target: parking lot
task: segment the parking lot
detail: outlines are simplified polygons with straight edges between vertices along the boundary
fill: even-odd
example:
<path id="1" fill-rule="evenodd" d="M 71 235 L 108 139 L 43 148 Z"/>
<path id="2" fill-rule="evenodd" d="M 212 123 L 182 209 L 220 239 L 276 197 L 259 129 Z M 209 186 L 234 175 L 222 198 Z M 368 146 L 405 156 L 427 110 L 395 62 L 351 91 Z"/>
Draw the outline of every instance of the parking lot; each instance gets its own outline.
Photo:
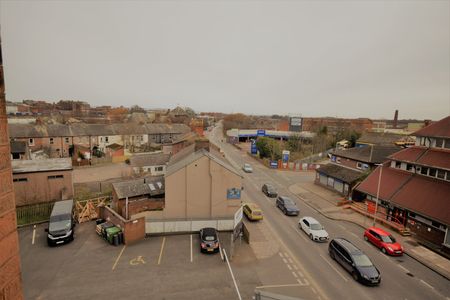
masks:
<path id="1" fill-rule="evenodd" d="M 138 243 L 127 246 L 122 245 L 115 247 L 108 244 L 95 233 L 95 222 L 77 225 L 74 243 L 51 248 L 46 245 L 46 224 L 38 225 L 35 230 L 31 227 L 19 229 L 23 285 L 26 299 L 203 299 L 239 299 L 228 267 L 219 254 L 200 254 L 198 234 L 192 234 L 150 237 Z M 286 293 L 292 296 L 304 295 L 309 286 L 303 286 L 283 262 L 291 259 L 277 250 L 263 258 L 257 258 L 249 245 L 237 239 L 234 257 L 230 264 L 243 299 L 252 299 L 255 289 Z M 221 233 L 220 237 L 222 245 L 229 245 L 230 233 Z"/>

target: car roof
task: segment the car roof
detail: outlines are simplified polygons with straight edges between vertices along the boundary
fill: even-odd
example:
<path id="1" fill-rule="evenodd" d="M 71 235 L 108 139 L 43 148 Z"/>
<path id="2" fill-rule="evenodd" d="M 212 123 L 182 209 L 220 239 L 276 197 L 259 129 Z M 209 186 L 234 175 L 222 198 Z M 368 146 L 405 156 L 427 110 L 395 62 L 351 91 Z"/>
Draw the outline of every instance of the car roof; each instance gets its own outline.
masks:
<path id="1" fill-rule="evenodd" d="M 371 227 L 367 229 L 370 230 L 371 230 L 381 235 L 385 235 L 389 236 L 390 234 L 390 233 L 380 228 L 375 227 Z"/>
<path id="2" fill-rule="evenodd" d="M 349 253 L 354 254 L 363 254 L 363 252 L 353 244 L 351 242 L 344 238 L 335 238 L 334 241 L 336 242 L 348 251 Z"/>
<path id="3" fill-rule="evenodd" d="M 255 203 L 244 203 L 244 205 L 246 205 L 252 209 L 252 210 L 256 209 L 260 209 L 259 205 L 258 205 Z"/>
<path id="4" fill-rule="evenodd" d="M 273 185 L 269 183 L 265 183 L 264 185 L 269 188 L 274 188 L 274 186 Z"/>
<path id="5" fill-rule="evenodd" d="M 315 219 L 312 217 L 306 216 L 301 219 L 305 219 L 305 220 L 309 222 L 307 223 L 314 224 L 320 224 L 320 222 L 319 222 Z"/>
<path id="6" fill-rule="evenodd" d="M 62 200 L 64 201 L 59 201 L 55 202 L 55 203 L 52 210 L 51 216 L 54 216 L 64 214 L 71 213 L 73 208 L 73 200 Z"/>

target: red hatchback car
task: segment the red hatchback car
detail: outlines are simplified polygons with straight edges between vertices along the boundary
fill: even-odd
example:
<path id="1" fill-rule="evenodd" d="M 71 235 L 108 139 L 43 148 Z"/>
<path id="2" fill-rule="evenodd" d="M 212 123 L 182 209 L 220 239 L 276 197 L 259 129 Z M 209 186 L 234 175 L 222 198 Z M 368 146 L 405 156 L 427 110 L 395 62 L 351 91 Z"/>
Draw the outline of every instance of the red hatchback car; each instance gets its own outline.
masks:
<path id="1" fill-rule="evenodd" d="M 403 255 L 403 248 L 395 239 L 389 232 L 387 232 L 382 229 L 375 227 L 371 227 L 366 229 L 364 233 L 364 239 L 372 243 L 381 250 L 384 254 L 395 255 Z"/>

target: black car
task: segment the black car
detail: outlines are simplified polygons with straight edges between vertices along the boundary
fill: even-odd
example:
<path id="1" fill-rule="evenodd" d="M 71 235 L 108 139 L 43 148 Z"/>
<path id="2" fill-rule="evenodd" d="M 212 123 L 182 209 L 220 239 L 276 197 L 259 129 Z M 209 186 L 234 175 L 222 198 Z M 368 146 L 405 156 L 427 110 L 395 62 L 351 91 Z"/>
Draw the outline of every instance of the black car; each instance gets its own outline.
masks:
<path id="1" fill-rule="evenodd" d="M 210 253 L 217 253 L 219 250 L 219 243 L 217 231 L 215 228 L 204 228 L 200 230 L 200 248 L 201 252 Z"/>
<path id="2" fill-rule="evenodd" d="M 272 198 L 276 198 L 278 194 L 277 194 L 276 190 L 272 185 L 268 184 L 264 184 L 262 187 L 262 192 L 267 196 Z"/>
<path id="3" fill-rule="evenodd" d="M 373 264 L 369 258 L 363 252 L 350 242 L 343 238 L 336 238 L 331 241 L 328 248 L 330 257 L 335 260 L 345 268 L 352 276 L 355 280 L 367 285 L 379 285 L 381 281 L 381 275 L 378 269 Z"/>
<path id="4" fill-rule="evenodd" d="M 279 196 L 276 201 L 276 205 L 285 215 L 294 216 L 298 216 L 299 214 L 299 210 L 297 207 L 295 202 L 289 198 L 284 196 Z"/>

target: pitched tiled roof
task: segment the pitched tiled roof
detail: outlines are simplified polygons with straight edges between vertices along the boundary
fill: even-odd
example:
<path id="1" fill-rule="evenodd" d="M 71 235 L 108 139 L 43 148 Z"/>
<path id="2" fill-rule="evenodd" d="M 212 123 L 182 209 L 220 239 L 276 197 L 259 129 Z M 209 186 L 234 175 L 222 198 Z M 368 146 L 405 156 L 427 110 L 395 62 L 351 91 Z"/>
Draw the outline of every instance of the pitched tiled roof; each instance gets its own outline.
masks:
<path id="1" fill-rule="evenodd" d="M 347 158 L 358 161 L 369 163 L 381 163 L 385 161 L 389 155 L 393 154 L 399 150 L 399 148 L 395 146 L 381 145 L 375 145 L 373 146 L 357 147 L 344 150 L 336 150 L 331 153 L 334 155 Z"/>
<path id="2" fill-rule="evenodd" d="M 393 145 L 398 141 L 405 138 L 405 137 L 406 136 L 397 134 L 384 132 L 383 133 L 375 132 L 364 132 L 361 137 L 357 140 L 357 143 L 361 143 L 377 145 Z"/>
<path id="3" fill-rule="evenodd" d="M 26 142 L 22 141 L 10 141 L 10 145 L 11 153 L 25 153 L 26 151 Z"/>
<path id="4" fill-rule="evenodd" d="M 431 124 L 417 131 L 412 135 L 416 136 L 440 137 L 450 138 L 450 116 L 447 116 L 447 117 L 437 122 Z"/>
<path id="5" fill-rule="evenodd" d="M 9 124 L 9 134 L 11 138 L 29 137 L 33 138 L 44 137 L 55 137 L 86 136 L 102 136 L 144 134 L 183 134 L 191 131 L 189 127 L 183 124 L 146 124 L 142 125 L 134 123 L 112 124 L 96 124 L 74 123 L 70 125 L 60 124 L 32 125 L 34 124 Z"/>
<path id="6" fill-rule="evenodd" d="M 160 177 L 156 178 L 148 179 L 149 178 L 142 179 L 138 179 L 132 180 L 113 183 L 112 186 L 117 195 L 119 199 L 123 199 L 127 197 L 133 197 L 149 195 L 153 196 L 154 195 L 159 195 L 164 194 L 165 190 L 164 177 Z"/>
<path id="7" fill-rule="evenodd" d="M 363 173 L 343 167 L 338 165 L 332 164 L 328 164 L 324 166 L 322 166 L 318 169 L 316 169 L 317 172 L 336 178 L 344 182 L 351 184 L 359 179 L 363 174 Z"/>
<path id="8" fill-rule="evenodd" d="M 444 169 L 450 169 L 450 150 L 446 149 L 441 149 L 420 147 L 414 146 L 416 147 L 407 148 L 393 154 L 389 157 L 390 159 L 408 162 L 415 163 L 432 167 Z"/>
<path id="9" fill-rule="evenodd" d="M 35 172 L 55 171 L 68 170 L 72 170 L 72 162 L 70 158 L 54 158 L 52 159 L 47 159 L 25 160 L 13 160 L 11 161 L 13 172 L 13 174 Z"/>
<path id="10" fill-rule="evenodd" d="M 152 166 L 157 166 L 164 165 L 168 162 L 170 158 L 170 154 L 156 153 L 148 153 L 146 154 L 140 154 L 134 155 L 130 158 L 131 166 L 135 167 Z"/>

